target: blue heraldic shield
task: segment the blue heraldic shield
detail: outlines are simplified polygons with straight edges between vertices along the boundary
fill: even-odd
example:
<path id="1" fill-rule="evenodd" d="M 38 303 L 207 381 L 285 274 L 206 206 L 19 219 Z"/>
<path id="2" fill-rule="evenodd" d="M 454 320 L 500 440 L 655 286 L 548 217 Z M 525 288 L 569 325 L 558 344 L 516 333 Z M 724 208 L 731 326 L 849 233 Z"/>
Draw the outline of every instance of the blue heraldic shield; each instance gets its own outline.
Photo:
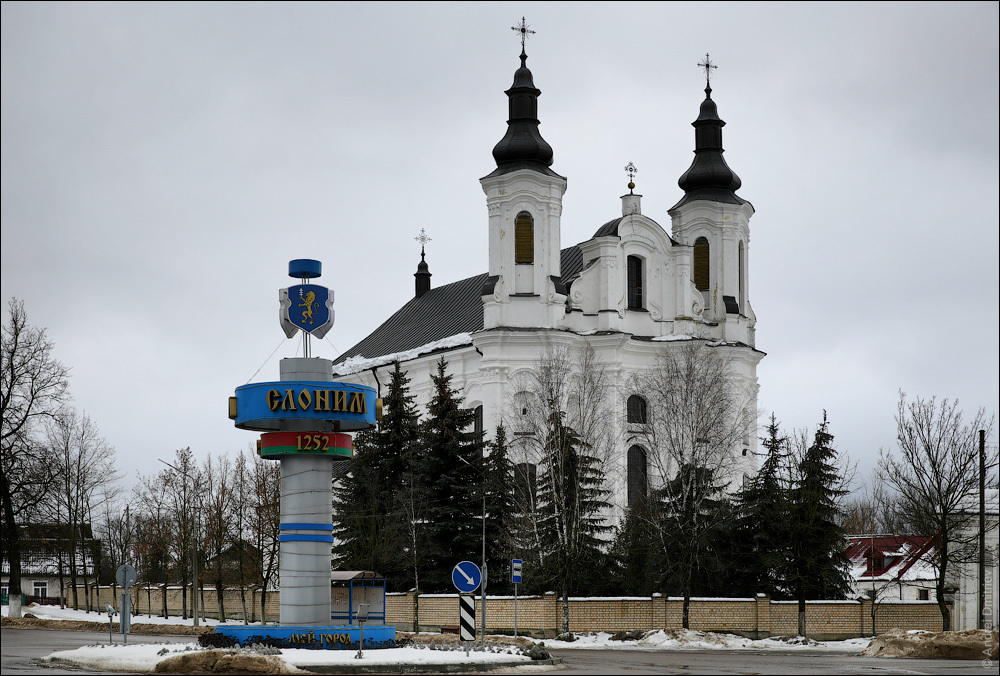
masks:
<path id="1" fill-rule="evenodd" d="M 281 306 L 280 317 L 282 327 L 288 338 L 292 337 L 298 329 L 321 339 L 330 329 L 334 321 L 333 300 L 333 292 L 323 286 L 307 284 L 293 286 L 280 290 L 279 297 Z"/>

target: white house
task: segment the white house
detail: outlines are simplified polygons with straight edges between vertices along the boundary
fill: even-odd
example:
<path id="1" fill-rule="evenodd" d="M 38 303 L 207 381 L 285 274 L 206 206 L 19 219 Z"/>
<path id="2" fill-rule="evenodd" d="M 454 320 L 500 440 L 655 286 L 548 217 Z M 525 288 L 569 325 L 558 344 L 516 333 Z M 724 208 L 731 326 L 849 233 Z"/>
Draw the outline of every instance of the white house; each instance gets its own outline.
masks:
<path id="1" fill-rule="evenodd" d="M 955 630 L 976 629 L 979 613 L 983 613 L 983 627 L 988 628 L 997 628 L 1000 624 L 998 617 L 998 585 L 1000 581 L 1000 564 L 997 559 L 1000 552 L 1000 491 L 994 487 L 986 490 L 984 515 L 985 529 L 985 544 L 986 550 L 982 576 L 984 597 L 981 612 L 979 598 L 980 588 L 979 562 L 957 565 L 954 577 L 957 581 L 952 626 Z M 978 520 L 979 508 L 978 499 L 968 506 L 967 513 L 975 515 L 970 532 L 965 532 L 964 537 L 971 537 L 978 532 L 979 525 Z"/>
<path id="2" fill-rule="evenodd" d="M 936 600 L 936 575 L 935 563 L 937 552 L 928 536 L 868 534 L 848 536 L 849 545 L 846 552 L 851 564 L 851 572 L 856 596 L 868 595 L 877 601 Z"/>
<path id="3" fill-rule="evenodd" d="M 335 379 L 378 387 L 387 382 L 392 360 L 399 359 L 421 408 L 431 399 L 431 377 L 442 354 L 468 408 L 476 408 L 487 436 L 509 412 L 519 374 L 533 368 L 549 347 L 578 352 L 589 346 L 614 379 L 612 414 L 608 420 L 616 445 L 604 469 L 612 488 L 617 519 L 633 494 L 654 479 L 644 442 L 634 426 L 643 422 L 647 403 L 643 392 L 634 391 L 635 376 L 649 369 L 660 353 L 697 339 L 724 358 L 747 410 L 757 411 L 757 365 L 765 354 L 755 348 L 755 318 L 750 301 L 750 221 L 755 208 L 736 193 L 742 182 L 723 159 L 722 122 L 708 85 L 695 123 L 695 157 L 678 182 L 682 192 L 670 213 L 669 231 L 641 211 L 641 195 L 633 194 L 634 183 L 620 200 L 609 196 L 607 217 L 594 219 L 592 238 L 570 246 L 561 240 L 561 213 L 568 180 L 552 169 L 553 151 L 539 131 L 537 90 L 523 50 L 508 95 L 507 132 L 492 151 L 496 167 L 479 181 L 486 196 L 488 249 L 484 253 L 486 273 L 433 288 L 424 252 L 417 268 L 414 297 L 363 340 L 344 352 L 334 365 Z M 756 429 L 749 429 L 727 465 L 731 487 L 738 487 L 745 476 L 756 471 Z"/>

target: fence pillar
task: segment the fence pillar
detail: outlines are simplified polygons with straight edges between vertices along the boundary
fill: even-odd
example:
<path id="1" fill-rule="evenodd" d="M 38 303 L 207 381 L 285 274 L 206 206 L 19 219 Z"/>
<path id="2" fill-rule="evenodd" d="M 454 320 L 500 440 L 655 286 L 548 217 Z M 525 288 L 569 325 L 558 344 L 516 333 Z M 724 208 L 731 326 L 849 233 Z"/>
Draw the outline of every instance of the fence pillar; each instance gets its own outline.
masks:
<path id="1" fill-rule="evenodd" d="M 770 598 L 767 594 L 759 593 L 755 597 L 756 605 L 756 638 L 761 639 L 770 637 L 771 633 L 770 612 Z"/>

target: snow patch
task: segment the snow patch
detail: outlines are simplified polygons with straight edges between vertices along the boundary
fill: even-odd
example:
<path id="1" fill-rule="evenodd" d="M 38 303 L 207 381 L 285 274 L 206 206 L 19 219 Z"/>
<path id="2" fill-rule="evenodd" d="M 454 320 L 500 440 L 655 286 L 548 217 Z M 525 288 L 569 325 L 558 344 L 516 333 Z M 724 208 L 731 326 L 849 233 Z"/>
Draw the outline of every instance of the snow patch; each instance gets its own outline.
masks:
<path id="1" fill-rule="evenodd" d="M 470 333 L 460 333 L 409 350 L 372 358 L 352 357 L 333 367 L 332 375 L 347 375 L 356 373 L 392 363 L 396 361 L 405 362 L 437 350 L 458 347 L 472 344 L 472 339 Z"/>

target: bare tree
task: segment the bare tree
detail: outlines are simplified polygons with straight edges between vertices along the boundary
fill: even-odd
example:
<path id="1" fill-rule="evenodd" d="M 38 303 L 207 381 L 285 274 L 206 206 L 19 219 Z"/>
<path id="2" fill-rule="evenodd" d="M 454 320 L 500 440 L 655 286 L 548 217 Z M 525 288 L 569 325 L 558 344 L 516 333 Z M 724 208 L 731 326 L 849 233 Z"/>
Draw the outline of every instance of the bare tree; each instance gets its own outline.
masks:
<path id="1" fill-rule="evenodd" d="M 64 516 L 67 532 L 70 582 L 73 590 L 73 607 L 79 610 L 78 576 L 82 571 L 87 610 L 89 613 L 89 582 L 86 571 L 87 565 L 95 566 L 94 552 L 90 551 L 93 536 L 92 509 L 97 507 L 114 494 L 119 476 L 115 469 L 115 451 L 101 435 L 99 430 L 86 413 L 79 414 L 70 407 L 49 420 L 46 429 L 47 442 L 52 450 L 53 468 L 58 477 L 58 487 L 53 494 L 58 513 Z"/>
<path id="2" fill-rule="evenodd" d="M 609 508 L 603 470 L 613 447 L 610 379 L 590 345 L 574 350 L 550 346 L 534 367 L 515 378 L 512 398 L 505 413 L 506 425 L 515 435 L 511 445 L 518 485 L 515 494 L 519 503 L 521 544 L 538 573 L 538 579 L 545 579 L 541 571 L 549 571 L 548 581 L 557 585 L 562 599 L 562 627 L 568 632 L 568 595 L 582 588 L 584 578 L 593 581 L 604 562 L 603 542 L 612 529 L 606 524 Z"/>
<path id="3" fill-rule="evenodd" d="M 182 618 L 188 619 L 188 584 L 191 583 L 192 594 L 196 593 L 197 581 L 193 580 L 192 552 L 197 556 L 196 550 L 198 539 L 196 519 L 199 502 L 196 485 L 199 481 L 198 470 L 190 447 L 176 450 L 173 462 L 167 464 L 167 468 L 160 471 L 160 475 L 168 510 L 174 541 L 170 552 L 172 556 L 172 567 L 180 579 L 182 595 Z"/>
<path id="4" fill-rule="evenodd" d="M 168 615 L 167 591 L 172 569 L 171 564 L 177 544 L 173 533 L 171 512 L 167 503 L 166 477 L 162 472 L 150 477 L 140 477 L 140 484 L 133 489 L 136 512 L 135 541 L 134 550 L 139 580 L 144 584 L 147 594 L 147 608 L 152 615 L 151 590 L 154 582 L 161 585 L 161 614 L 165 619 Z"/>
<path id="5" fill-rule="evenodd" d="M 981 407 L 969 422 L 965 422 L 957 401 L 916 398 L 910 402 L 901 391 L 896 415 L 897 429 L 897 452 L 881 450 L 878 468 L 878 476 L 898 494 L 900 515 L 921 534 L 930 537 L 936 549 L 936 596 L 942 619 L 942 630 L 951 629 L 951 616 L 946 597 L 951 585 L 952 568 L 977 560 L 975 517 L 979 486 L 977 432 L 983 430 L 990 435 L 996 420 Z M 987 450 L 986 466 L 993 468 L 997 463 L 997 447 Z M 987 480 L 995 486 L 996 474 Z"/>
<path id="6" fill-rule="evenodd" d="M 22 515 L 32 509 L 43 499 L 55 478 L 50 466 L 45 445 L 38 442 L 35 436 L 39 431 L 37 423 L 54 415 L 68 397 L 68 369 L 52 357 L 53 345 L 46 337 L 45 330 L 29 326 L 22 302 L 12 298 L 8 306 L 8 322 L 3 325 L 0 346 L 0 411 L 3 417 L 0 432 L 0 507 L 2 519 L 0 550 L 9 563 L 9 617 L 21 617 L 21 545 L 18 523 Z"/>
<path id="7" fill-rule="evenodd" d="M 127 503 L 123 506 L 116 500 L 109 499 L 104 501 L 103 514 L 97 529 L 104 546 L 103 551 L 107 553 L 109 566 L 112 571 L 116 571 L 118 567 L 124 564 L 133 562 L 134 529 L 131 520 L 130 507 Z M 112 598 L 118 599 L 117 582 L 114 578 L 112 584 Z"/>
<path id="8" fill-rule="evenodd" d="M 845 499 L 842 506 L 843 516 L 842 526 L 848 534 L 902 534 L 912 530 L 901 518 L 898 503 L 898 496 L 887 490 L 886 485 L 876 477 L 871 477 L 859 492 L 855 492 L 850 498 Z"/>
<path id="9" fill-rule="evenodd" d="M 644 395 L 648 401 L 647 420 L 641 431 L 649 448 L 652 468 L 662 487 L 654 492 L 659 503 L 657 529 L 661 542 L 667 578 L 679 587 L 684 598 L 682 616 L 683 626 L 689 629 L 689 610 L 695 573 L 706 566 L 713 553 L 708 543 L 710 534 L 729 516 L 720 503 L 722 490 L 729 481 L 731 469 L 746 439 L 755 432 L 756 411 L 750 406 L 749 392 L 742 388 L 725 356 L 699 339 L 667 346 L 659 353 L 654 367 L 636 377 L 633 388 Z"/>
<path id="10" fill-rule="evenodd" d="M 226 557 L 231 553 L 236 532 L 238 515 L 234 513 L 235 501 L 235 492 L 231 483 L 233 470 L 231 461 L 224 455 L 213 461 L 210 454 L 206 459 L 201 472 L 204 498 L 202 504 L 204 515 L 203 531 L 205 556 L 211 560 L 210 570 L 206 571 L 212 578 L 216 591 L 217 617 L 220 622 L 225 622 L 224 592 L 229 570 Z M 237 541 L 237 546 L 242 547 L 242 543 Z"/>
<path id="11" fill-rule="evenodd" d="M 257 561 L 253 562 L 256 580 L 260 589 L 261 622 L 266 624 L 266 591 L 275 585 L 278 572 L 279 557 L 280 505 L 280 465 L 276 462 L 255 457 L 251 472 L 250 514 L 247 525 L 252 542 L 259 553 Z"/>

